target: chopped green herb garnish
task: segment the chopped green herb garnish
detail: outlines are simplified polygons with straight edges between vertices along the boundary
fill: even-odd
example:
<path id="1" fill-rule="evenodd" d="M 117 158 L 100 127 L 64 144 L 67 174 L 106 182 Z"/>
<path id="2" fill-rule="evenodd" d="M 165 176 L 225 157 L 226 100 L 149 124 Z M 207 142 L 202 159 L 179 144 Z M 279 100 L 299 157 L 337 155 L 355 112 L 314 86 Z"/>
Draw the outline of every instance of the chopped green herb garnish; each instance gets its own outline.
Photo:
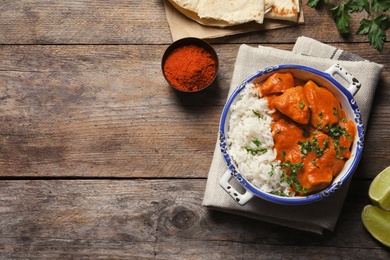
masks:
<path id="1" fill-rule="evenodd" d="M 340 142 L 339 140 L 334 140 L 334 149 L 336 153 L 336 158 L 341 160 L 345 159 L 339 155 L 340 150 L 338 146 Z"/>
<path id="2" fill-rule="evenodd" d="M 352 140 L 352 136 L 347 132 L 345 128 L 344 128 L 339 125 L 335 125 L 330 129 L 329 134 L 332 138 L 338 138 L 342 135 L 343 135 L 347 137 L 351 140 Z"/>
<path id="3" fill-rule="evenodd" d="M 303 162 L 301 162 L 294 164 L 290 163 L 290 161 L 288 161 L 285 163 L 279 165 L 283 168 L 289 169 L 291 171 L 289 177 L 284 170 L 281 177 L 281 182 L 285 182 L 290 185 L 290 187 L 294 188 L 296 192 L 301 193 L 307 193 L 308 191 L 307 189 L 303 188 L 301 184 L 297 178 L 297 173 L 303 166 Z"/>
<path id="4" fill-rule="evenodd" d="M 254 110 L 251 111 L 259 118 L 262 118 L 262 115 L 258 112 Z"/>
<path id="5" fill-rule="evenodd" d="M 324 150 L 329 148 L 329 139 L 325 139 L 323 143 L 324 149 Z"/>
<path id="6" fill-rule="evenodd" d="M 259 153 L 265 153 L 267 152 L 267 148 L 254 148 L 256 149 L 246 146 L 244 147 L 247 152 L 252 154 L 253 155 L 257 155 Z M 259 147 L 261 144 L 261 142 L 257 139 L 253 140 L 252 139 L 252 143 L 256 145 L 256 147 Z"/>
<path id="7" fill-rule="evenodd" d="M 305 103 L 303 102 L 301 102 L 299 108 L 302 109 L 305 107 Z"/>
<path id="8" fill-rule="evenodd" d="M 273 176 L 274 172 L 274 166 L 275 165 L 271 164 L 271 170 L 268 174 L 270 175 L 268 176 Z"/>
<path id="9" fill-rule="evenodd" d="M 329 148 L 329 139 L 325 139 L 323 143 L 323 149 L 321 149 L 319 145 L 316 137 L 315 137 L 311 140 L 313 141 L 307 141 L 301 142 L 303 141 L 298 141 L 298 144 L 301 146 L 300 151 L 302 154 L 307 155 L 309 152 L 314 151 L 316 152 L 316 156 L 319 157 L 321 157 L 324 153 L 325 150 Z"/>
<path id="10" fill-rule="evenodd" d="M 310 150 L 311 152 L 311 143 L 310 141 L 307 141 L 303 142 L 298 142 L 299 146 L 300 144 L 301 146 L 300 152 L 305 155 L 307 155 Z"/>
<path id="11" fill-rule="evenodd" d="M 299 169 L 303 167 L 303 162 L 301 162 L 294 164 L 290 163 L 290 161 L 286 161 L 286 163 L 283 163 L 279 165 L 283 168 L 285 168 L 290 169 L 292 174 L 296 174 L 297 173 Z"/>
<path id="12" fill-rule="evenodd" d="M 333 107 L 333 115 L 338 115 L 338 111 L 336 107 Z"/>
<path id="13" fill-rule="evenodd" d="M 245 147 L 245 150 L 253 155 L 257 155 L 259 153 L 263 153 L 263 154 L 267 152 L 267 148 L 254 149 L 249 147 Z"/>
<path id="14" fill-rule="evenodd" d="M 317 129 L 321 131 L 323 127 L 322 126 L 323 121 L 322 123 L 322 121 L 317 124 Z"/>
<path id="15" fill-rule="evenodd" d="M 252 141 L 258 148 L 261 144 L 261 142 L 257 139 L 256 139 Z"/>
<path id="16" fill-rule="evenodd" d="M 293 195 L 290 193 L 287 194 L 281 191 L 272 191 L 271 194 L 272 194 L 284 197 L 290 197 Z"/>
<path id="17" fill-rule="evenodd" d="M 312 151 L 313 149 L 316 153 L 316 156 L 319 157 L 321 157 L 323 155 L 325 148 L 324 146 L 324 150 L 320 150 L 322 149 L 320 148 L 318 143 L 317 138 L 313 138 L 312 145 Z"/>
<path id="18" fill-rule="evenodd" d="M 308 189 L 302 187 L 301 182 L 300 184 L 299 180 L 296 180 L 294 184 L 295 186 L 295 191 L 301 194 L 307 193 L 308 191 Z"/>

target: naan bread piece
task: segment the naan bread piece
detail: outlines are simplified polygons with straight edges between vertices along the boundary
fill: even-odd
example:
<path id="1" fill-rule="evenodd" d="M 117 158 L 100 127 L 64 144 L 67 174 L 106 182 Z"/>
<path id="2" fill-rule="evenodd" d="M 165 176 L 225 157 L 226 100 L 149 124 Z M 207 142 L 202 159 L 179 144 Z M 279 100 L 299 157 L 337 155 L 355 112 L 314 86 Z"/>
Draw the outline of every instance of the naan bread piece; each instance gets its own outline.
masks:
<path id="1" fill-rule="evenodd" d="M 187 17 L 193 20 L 202 25 L 207 26 L 221 27 L 221 28 L 229 26 L 238 25 L 244 23 L 241 21 L 237 21 L 234 23 L 223 20 L 212 18 L 201 18 L 198 14 L 198 7 L 200 2 L 209 2 L 206 0 L 168 0 L 172 5 L 176 9 Z M 275 0 L 260 0 L 264 2 L 264 13 L 269 12 L 273 5 Z M 223 3 L 227 3 L 231 0 L 224 0 Z"/>
<path id="2" fill-rule="evenodd" d="M 300 10 L 300 5 L 299 0 L 274 0 L 273 6 L 272 7 L 270 11 L 265 14 L 265 18 L 268 19 L 288 20 L 289 21 L 297 22 Z"/>
<path id="3" fill-rule="evenodd" d="M 200 18 L 198 14 L 194 11 L 189 10 L 191 9 L 186 9 L 178 5 L 179 0 L 169 0 L 169 1 L 176 9 L 187 17 L 197 22 L 202 25 L 209 26 L 224 27 L 232 25 L 225 21 L 208 18 Z M 194 9 L 192 3 L 191 5 L 187 4 L 186 7 L 196 10 L 196 6 Z M 197 0 L 194 1 L 198 2 Z M 188 2 L 188 1 L 189 0 L 185 1 Z"/>
<path id="4" fill-rule="evenodd" d="M 203 1 L 201 0 L 170 0 L 171 3 L 175 3 L 178 6 L 189 11 L 196 12 L 197 12 L 197 8 L 199 4 L 200 1 Z"/>
<path id="5" fill-rule="evenodd" d="M 251 21 L 255 21 L 258 23 L 263 23 L 265 6 L 264 1 L 266 0 L 242 0 L 238 1 L 232 0 L 199 0 L 197 11 L 200 18 L 208 18 L 226 21 L 227 22 L 232 25 L 246 23 Z"/>

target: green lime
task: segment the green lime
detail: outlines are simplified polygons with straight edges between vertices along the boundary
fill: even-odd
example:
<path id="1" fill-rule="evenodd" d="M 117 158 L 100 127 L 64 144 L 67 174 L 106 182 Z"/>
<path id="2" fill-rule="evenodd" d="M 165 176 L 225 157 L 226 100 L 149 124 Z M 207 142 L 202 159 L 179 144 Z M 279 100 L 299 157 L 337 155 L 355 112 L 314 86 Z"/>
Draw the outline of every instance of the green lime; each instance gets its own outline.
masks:
<path id="1" fill-rule="evenodd" d="M 372 205 L 368 205 L 364 207 L 362 214 L 362 220 L 364 225 L 371 235 L 380 242 L 386 246 L 390 247 L 390 211 L 385 211 L 378 207 Z"/>
<path id="2" fill-rule="evenodd" d="M 390 166 L 389 166 L 377 175 L 372 182 L 369 189 L 369 196 L 373 204 L 385 210 L 390 210 Z"/>

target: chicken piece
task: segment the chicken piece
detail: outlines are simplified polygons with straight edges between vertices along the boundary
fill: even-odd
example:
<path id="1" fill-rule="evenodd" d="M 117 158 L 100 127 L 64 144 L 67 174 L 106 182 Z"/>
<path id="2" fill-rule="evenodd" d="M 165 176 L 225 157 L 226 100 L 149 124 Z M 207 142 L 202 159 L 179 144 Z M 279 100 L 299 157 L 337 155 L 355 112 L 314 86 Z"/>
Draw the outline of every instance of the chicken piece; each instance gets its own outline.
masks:
<path id="1" fill-rule="evenodd" d="M 311 194 L 326 188 L 330 184 L 333 178 L 332 171 L 330 167 L 319 167 L 317 159 L 316 154 L 312 152 L 305 158 L 304 162 L 303 171 L 300 172 L 297 177 L 302 187 L 302 190 L 306 191 L 305 194 L 300 194 L 303 195 Z"/>
<path id="2" fill-rule="evenodd" d="M 281 112 L 276 109 L 275 108 L 272 104 L 273 99 L 277 97 L 278 96 L 271 95 L 269 96 L 263 97 L 267 100 L 269 109 L 273 111 L 272 116 L 273 121 L 277 121 L 285 117 Z"/>
<path id="3" fill-rule="evenodd" d="M 298 176 L 298 180 L 304 189 L 307 189 L 308 193 L 313 193 L 321 190 L 328 186 L 331 182 L 341 171 L 344 165 L 344 160 L 337 158 L 337 155 L 332 138 L 325 134 L 321 132 L 317 132 L 310 140 L 310 144 L 311 148 L 304 160 L 304 165 L 303 169 Z"/>
<path id="4" fill-rule="evenodd" d="M 298 123 L 305 125 L 309 123 L 310 118 L 309 103 L 303 91 L 303 87 L 298 86 L 296 87 L 287 89 L 282 95 L 275 97 L 272 101 L 272 106 L 274 107 L 282 113 Z"/>
<path id="5" fill-rule="evenodd" d="M 311 114 L 310 123 L 313 127 L 325 132 L 328 132 L 328 129 L 334 124 L 338 123 L 339 119 L 339 115 L 341 111 L 340 101 L 328 90 L 326 88 L 320 87 L 315 83 L 310 80 L 304 85 L 303 90 L 307 98 L 310 105 L 311 110 Z"/>
<path id="6" fill-rule="evenodd" d="M 268 95 L 284 93 L 286 89 L 288 89 L 294 87 L 294 80 L 293 76 L 290 72 L 284 73 L 280 73 L 276 72 L 269 77 L 260 85 L 255 86 L 259 87 L 260 91 L 263 96 L 268 96 Z"/>
<path id="7" fill-rule="evenodd" d="M 305 129 L 297 124 L 290 120 L 281 119 L 271 125 L 274 141 L 274 146 L 277 152 L 277 160 L 286 161 L 293 163 L 298 163 L 302 161 L 303 154 L 300 151 L 300 147 L 299 142 L 303 142 L 307 140 L 307 137 L 304 136 Z"/>

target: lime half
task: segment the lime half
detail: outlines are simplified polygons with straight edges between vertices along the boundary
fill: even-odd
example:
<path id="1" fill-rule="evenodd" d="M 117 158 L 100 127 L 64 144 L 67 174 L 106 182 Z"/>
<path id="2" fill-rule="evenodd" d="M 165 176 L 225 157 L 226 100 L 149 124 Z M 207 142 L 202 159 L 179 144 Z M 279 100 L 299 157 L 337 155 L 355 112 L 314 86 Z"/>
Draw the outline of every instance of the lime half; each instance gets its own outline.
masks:
<path id="1" fill-rule="evenodd" d="M 390 166 L 389 166 L 377 175 L 372 182 L 369 189 L 369 196 L 373 204 L 385 210 L 390 210 Z"/>
<path id="2" fill-rule="evenodd" d="M 364 225 L 371 235 L 380 242 L 390 248 L 390 211 L 385 211 L 378 207 L 372 205 L 368 205 L 364 207 L 362 214 L 362 220 Z"/>

